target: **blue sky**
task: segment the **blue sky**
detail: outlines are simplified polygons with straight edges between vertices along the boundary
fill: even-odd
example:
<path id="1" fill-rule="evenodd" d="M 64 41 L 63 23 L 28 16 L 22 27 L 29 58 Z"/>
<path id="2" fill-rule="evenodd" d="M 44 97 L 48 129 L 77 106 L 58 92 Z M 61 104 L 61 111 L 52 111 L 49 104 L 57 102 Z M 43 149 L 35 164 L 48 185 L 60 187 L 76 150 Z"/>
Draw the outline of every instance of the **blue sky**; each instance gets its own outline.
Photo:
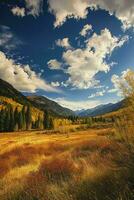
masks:
<path id="1" fill-rule="evenodd" d="M 123 0 L 117 1 L 113 0 L 111 3 L 106 0 L 53 0 L 44 1 L 42 0 L 28 0 L 12 1 L 4 0 L 0 2 L 0 78 L 4 79 L 26 95 L 32 94 L 43 95 L 56 101 L 63 106 L 73 109 L 91 108 L 101 104 L 119 101 L 122 97 L 119 88 L 119 80 L 123 79 L 126 72 L 130 69 L 134 70 L 134 39 L 133 35 L 134 21 L 134 4 L 133 0 L 128 0 L 127 3 Z"/>

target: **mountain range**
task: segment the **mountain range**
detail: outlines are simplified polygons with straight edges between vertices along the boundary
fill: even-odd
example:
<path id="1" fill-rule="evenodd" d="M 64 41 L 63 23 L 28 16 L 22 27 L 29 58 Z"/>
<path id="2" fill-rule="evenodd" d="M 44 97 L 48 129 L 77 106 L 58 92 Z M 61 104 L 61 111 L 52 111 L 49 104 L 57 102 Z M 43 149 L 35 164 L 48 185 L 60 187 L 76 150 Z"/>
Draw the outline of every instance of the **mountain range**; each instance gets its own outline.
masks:
<path id="1" fill-rule="evenodd" d="M 52 115 L 57 116 L 65 116 L 65 117 L 73 115 L 82 116 L 80 117 L 88 116 L 92 116 L 103 115 L 103 114 L 115 111 L 123 107 L 123 102 L 125 101 L 121 101 L 119 102 L 114 104 L 110 103 L 109 104 L 96 106 L 95 108 L 84 110 L 84 109 L 76 111 L 75 112 L 67 108 L 61 106 L 57 103 L 43 96 L 35 96 L 37 95 L 29 96 L 25 96 L 20 92 L 13 87 L 12 85 L 5 81 L 1 79 L 0 80 L 0 96 L 10 98 L 14 100 L 14 101 L 23 105 L 30 105 L 40 110 L 45 111 L 43 110 L 48 110 Z"/>
<path id="2" fill-rule="evenodd" d="M 111 103 L 103 105 L 96 106 L 96 107 L 91 109 L 75 111 L 77 112 L 75 113 L 82 117 L 85 116 L 90 116 L 94 117 L 100 115 L 101 115 L 115 111 L 116 111 L 123 107 L 124 103 L 124 100 L 121 101 L 114 104 Z"/>

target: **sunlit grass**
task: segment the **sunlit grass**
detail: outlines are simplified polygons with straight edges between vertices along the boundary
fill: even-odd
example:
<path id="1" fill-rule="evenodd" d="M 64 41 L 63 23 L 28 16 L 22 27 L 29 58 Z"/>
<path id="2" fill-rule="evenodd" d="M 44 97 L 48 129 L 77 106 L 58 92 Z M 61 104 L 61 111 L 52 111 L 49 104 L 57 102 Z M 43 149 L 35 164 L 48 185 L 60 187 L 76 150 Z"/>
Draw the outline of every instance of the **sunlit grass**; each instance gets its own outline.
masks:
<path id="1" fill-rule="evenodd" d="M 1 134 L 0 143 L 2 147 L 0 150 L 0 173 L 1 171 L 0 179 L 0 199 L 5 200 L 80 200 L 99 200 L 107 199 L 106 194 L 102 195 L 102 198 L 98 197 L 104 192 L 106 186 L 112 187 L 107 191 L 110 195 L 110 200 L 119 200 L 115 197 L 119 195 L 120 190 L 117 190 L 117 194 L 112 195 L 112 190 L 121 185 L 116 183 L 119 179 L 119 175 L 115 175 L 117 172 L 122 170 L 122 164 L 127 157 L 127 150 L 122 144 L 109 139 L 109 135 L 113 129 L 84 129 L 84 131 L 80 130 L 71 132 L 72 131 L 55 134 L 49 133 L 44 133 L 44 131 L 24 132 L 20 133 L 21 132 L 10 134 L 12 133 Z"/>

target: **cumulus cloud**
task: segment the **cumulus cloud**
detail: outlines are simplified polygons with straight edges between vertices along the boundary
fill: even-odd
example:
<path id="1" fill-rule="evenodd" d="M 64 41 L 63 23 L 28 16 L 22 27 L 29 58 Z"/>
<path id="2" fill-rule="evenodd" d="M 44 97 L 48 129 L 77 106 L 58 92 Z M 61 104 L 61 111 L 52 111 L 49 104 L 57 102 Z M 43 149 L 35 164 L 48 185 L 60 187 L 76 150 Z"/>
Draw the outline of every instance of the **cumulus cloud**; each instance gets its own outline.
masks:
<path id="1" fill-rule="evenodd" d="M 86 17 L 88 13 L 87 9 L 88 5 L 88 2 L 84 0 L 67 0 L 69 1 L 63 0 L 48 0 L 49 6 L 49 11 L 55 15 L 56 20 L 54 24 L 55 27 L 62 25 L 66 20 L 68 18 L 75 18 L 77 19 L 82 18 L 86 18 Z"/>
<path id="2" fill-rule="evenodd" d="M 122 23 L 124 27 L 125 28 L 134 27 L 134 14 L 133 16 L 134 10 L 134 1 L 132 0 L 126 0 L 128 1 L 122 0 L 114 0 L 110 1 L 106 0 L 67 0 L 69 1 L 63 0 L 48 0 L 49 4 L 49 8 L 50 12 L 54 14 L 56 19 L 55 22 L 54 26 L 56 27 L 61 25 L 69 18 L 75 18 L 77 19 L 82 18 L 82 19 L 87 17 L 88 12 L 88 8 L 91 9 L 103 9 L 109 12 L 110 15 L 115 15 Z"/>
<path id="3" fill-rule="evenodd" d="M 21 8 L 17 6 L 15 8 L 14 6 L 11 10 L 11 11 L 13 14 L 14 15 L 20 17 L 24 17 L 25 15 L 25 8 Z"/>
<path id="4" fill-rule="evenodd" d="M 61 86 L 66 88 L 67 86 L 68 88 L 68 84 L 66 82 L 62 81 L 61 84 Z"/>
<path id="5" fill-rule="evenodd" d="M 129 27 L 134 27 L 134 14 L 133 16 L 134 10 L 134 1 L 132 0 L 126 0 L 128 1 L 122 0 L 118 0 L 120 1 L 114 0 L 110 1 L 104 0 L 97 0 L 97 2 L 96 4 L 96 0 L 89 0 L 89 2 L 95 4 L 91 6 L 95 8 L 95 9 L 102 8 L 100 9 L 104 9 L 109 12 L 110 15 L 114 15 L 122 22 L 124 29 L 131 28 Z M 96 7 L 97 6 L 99 7 Z"/>
<path id="6" fill-rule="evenodd" d="M 49 69 L 53 70 L 57 70 L 61 69 L 61 63 L 59 62 L 55 59 L 51 59 L 47 64 L 48 64 Z"/>
<path id="7" fill-rule="evenodd" d="M 80 35 L 84 37 L 90 32 L 88 31 L 92 31 L 92 25 L 88 24 L 86 24 L 80 32 Z"/>
<path id="8" fill-rule="evenodd" d="M 41 14 L 39 13 L 42 13 L 43 9 L 43 0 L 25 0 L 27 12 L 27 14 L 31 15 L 35 17 L 37 17 Z"/>
<path id="9" fill-rule="evenodd" d="M 21 8 L 17 6 L 13 7 L 11 10 L 11 11 L 13 14 L 14 15 L 19 17 L 23 17 L 27 15 L 31 15 L 36 18 L 37 17 L 43 12 L 43 0 L 25 0 L 25 8 L 21 7 Z"/>
<path id="10" fill-rule="evenodd" d="M 73 86 L 75 88 L 83 89 L 87 89 L 94 86 L 98 84 L 99 80 L 95 80 L 95 75 L 99 72 L 108 72 L 110 68 L 110 64 L 109 66 L 106 61 L 106 57 L 112 53 L 115 48 L 120 47 L 126 42 L 128 38 L 126 37 L 122 38 L 118 38 L 112 35 L 108 29 L 105 29 L 101 31 L 100 35 L 95 34 L 94 32 L 93 36 L 86 41 L 86 47 L 82 49 L 78 48 L 79 49 L 69 50 L 63 53 L 63 59 L 68 68 L 66 72 L 69 76 L 69 78 L 66 83 Z"/>
<path id="11" fill-rule="evenodd" d="M 88 96 L 89 99 L 97 97 L 104 96 L 104 95 L 106 92 L 106 90 L 101 90 L 103 91 L 99 91 L 95 93 Z"/>
<path id="12" fill-rule="evenodd" d="M 74 100 L 74 101 L 63 98 L 55 98 L 57 99 L 52 99 L 62 106 L 73 110 L 75 111 L 76 110 L 84 109 L 88 109 L 98 106 L 96 105 L 100 105 L 101 102 L 96 100 L 92 101 L 91 100 L 77 101 Z"/>
<path id="13" fill-rule="evenodd" d="M 56 45 L 67 49 L 71 48 L 71 46 L 69 42 L 69 38 L 62 38 L 64 39 L 59 39 L 56 41 Z"/>
<path id="14" fill-rule="evenodd" d="M 15 64 L 13 60 L 12 59 L 8 59 L 4 53 L 0 51 L 0 78 L 8 82 L 14 86 L 17 89 L 24 92 L 36 92 L 37 89 L 41 89 L 45 91 L 57 92 L 59 91 L 55 88 L 46 83 L 45 81 L 40 78 L 40 76 L 33 71 L 31 70 L 29 65 L 25 65 L 23 66 Z"/>
<path id="15" fill-rule="evenodd" d="M 126 74 L 130 71 L 130 69 L 126 69 L 128 70 L 123 71 L 120 76 L 115 74 L 112 76 L 111 80 L 114 86 L 115 87 L 111 89 L 110 88 L 109 93 L 117 92 L 118 97 L 119 96 L 122 96 L 122 92 L 120 88 L 120 84 L 123 83 L 125 83 L 125 78 Z"/>
<path id="16" fill-rule="evenodd" d="M 51 82 L 51 85 L 54 87 L 59 87 L 60 85 L 61 84 L 57 81 L 55 82 Z"/>
<path id="17" fill-rule="evenodd" d="M 18 46 L 22 44 L 22 43 L 12 32 L 10 28 L 10 27 L 2 25 L 0 27 L 0 47 L 1 47 L 6 50 L 10 50 L 14 49 Z"/>

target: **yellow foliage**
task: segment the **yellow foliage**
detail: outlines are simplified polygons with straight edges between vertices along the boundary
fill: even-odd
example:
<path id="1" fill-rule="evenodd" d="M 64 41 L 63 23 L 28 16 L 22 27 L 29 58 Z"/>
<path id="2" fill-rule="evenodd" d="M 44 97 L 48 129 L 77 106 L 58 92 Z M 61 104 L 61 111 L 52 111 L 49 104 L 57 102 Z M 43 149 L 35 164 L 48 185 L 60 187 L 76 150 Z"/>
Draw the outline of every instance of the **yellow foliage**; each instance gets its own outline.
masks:
<path id="1" fill-rule="evenodd" d="M 70 124 L 72 124 L 71 120 L 65 119 L 60 119 L 56 118 L 55 120 L 54 118 L 54 128 L 56 129 L 62 126 L 72 125 Z"/>
<path id="2" fill-rule="evenodd" d="M 7 97 L 0 96 L 0 104 L 1 102 L 0 106 L 0 110 L 3 109 L 4 109 L 7 107 L 3 104 L 5 103 L 10 104 L 13 108 L 15 111 L 16 106 L 20 112 L 21 111 L 23 107 L 24 106 L 20 104 L 15 101 L 11 98 L 7 98 Z M 32 116 L 32 120 L 34 123 L 37 119 L 38 121 L 38 117 L 39 115 L 42 120 L 43 118 L 43 112 L 38 109 L 34 107 L 31 107 Z"/>

